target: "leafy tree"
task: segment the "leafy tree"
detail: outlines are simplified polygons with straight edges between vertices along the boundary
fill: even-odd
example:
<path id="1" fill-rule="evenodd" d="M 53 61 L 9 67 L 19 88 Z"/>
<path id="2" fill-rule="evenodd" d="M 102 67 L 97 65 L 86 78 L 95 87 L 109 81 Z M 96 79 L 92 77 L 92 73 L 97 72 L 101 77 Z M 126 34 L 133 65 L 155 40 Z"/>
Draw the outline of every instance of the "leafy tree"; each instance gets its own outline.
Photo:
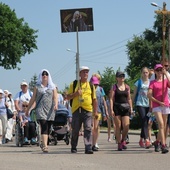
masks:
<path id="1" fill-rule="evenodd" d="M 115 72 L 113 69 L 113 67 L 106 67 L 103 73 L 99 73 L 101 72 L 99 70 L 98 73 L 100 74 L 101 78 L 101 80 L 100 85 L 104 88 L 106 95 L 109 93 L 112 83 L 113 85 L 116 81 Z"/>
<path id="2" fill-rule="evenodd" d="M 24 19 L 22 18 L 17 18 L 15 11 L 16 10 L 11 10 L 9 6 L 2 3 L 0 3 L 0 66 L 4 67 L 6 69 L 13 69 L 17 68 L 19 69 L 17 66 L 18 63 L 21 63 L 21 58 L 23 55 L 24 57 L 27 52 L 29 54 L 33 52 L 33 49 L 37 49 L 36 42 L 37 35 L 35 35 L 38 31 L 30 28 L 27 23 L 24 23 Z"/>
<path id="3" fill-rule="evenodd" d="M 29 88 L 32 92 L 33 90 L 33 89 L 37 82 L 38 78 L 36 74 L 31 78 L 31 82 L 29 84 Z"/>
<path id="4" fill-rule="evenodd" d="M 156 20 L 153 27 L 153 30 L 146 29 L 141 36 L 134 36 L 132 42 L 128 41 L 127 46 L 127 51 L 129 62 L 127 68 L 126 66 L 126 71 L 130 77 L 131 79 L 135 81 L 140 75 L 140 71 L 142 68 L 143 67 L 153 68 L 156 63 L 160 63 L 162 56 L 162 15 L 158 15 L 154 18 L 156 18 Z M 168 53 L 168 43 L 166 40 L 166 56 L 164 57 L 167 57 Z M 166 29 L 166 32 L 165 36 L 167 40 L 168 34 L 168 29 Z M 166 26 L 168 27 L 169 20 L 167 18 L 167 22 Z"/>

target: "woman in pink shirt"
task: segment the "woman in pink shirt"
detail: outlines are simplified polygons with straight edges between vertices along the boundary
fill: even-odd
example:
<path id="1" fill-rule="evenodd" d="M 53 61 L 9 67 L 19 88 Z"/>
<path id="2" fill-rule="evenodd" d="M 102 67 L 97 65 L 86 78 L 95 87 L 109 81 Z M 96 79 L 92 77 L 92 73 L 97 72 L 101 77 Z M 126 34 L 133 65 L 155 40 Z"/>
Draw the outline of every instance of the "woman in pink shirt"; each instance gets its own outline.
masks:
<path id="1" fill-rule="evenodd" d="M 167 121 L 167 117 L 170 112 L 169 105 L 168 93 L 168 89 L 170 86 L 170 78 L 167 73 L 167 72 L 163 67 L 161 64 L 156 64 L 154 68 L 156 79 L 150 82 L 148 93 L 148 96 L 149 98 L 152 102 L 152 111 L 154 114 L 158 123 L 159 129 L 158 137 L 156 141 L 154 143 L 155 148 L 155 152 L 159 152 L 159 151 L 160 141 L 161 143 L 161 147 L 162 153 L 166 153 L 169 152 L 165 144 L 165 132 Z M 165 75 L 167 79 L 164 79 L 164 83 L 163 80 L 163 74 Z"/>

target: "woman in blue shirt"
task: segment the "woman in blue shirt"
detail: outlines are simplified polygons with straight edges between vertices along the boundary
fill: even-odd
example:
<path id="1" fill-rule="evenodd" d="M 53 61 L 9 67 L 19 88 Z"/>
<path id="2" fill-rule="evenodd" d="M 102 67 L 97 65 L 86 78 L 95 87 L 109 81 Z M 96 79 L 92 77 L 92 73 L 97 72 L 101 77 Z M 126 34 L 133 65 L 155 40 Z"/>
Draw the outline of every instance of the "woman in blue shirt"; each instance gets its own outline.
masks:
<path id="1" fill-rule="evenodd" d="M 149 111 L 149 100 L 147 96 L 147 94 L 150 82 L 149 77 L 149 69 L 147 67 L 143 67 L 141 71 L 141 78 L 135 82 L 134 94 L 133 95 L 133 100 L 135 103 L 137 110 L 139 114 L 142 126 L 141 129 L 140 139 L 139 143 L 140 147 L 144 147 L 148 149 L 151 145 L 148 136 L 148 124 L 149 116 L 148 118 L 147 114 Z"/>

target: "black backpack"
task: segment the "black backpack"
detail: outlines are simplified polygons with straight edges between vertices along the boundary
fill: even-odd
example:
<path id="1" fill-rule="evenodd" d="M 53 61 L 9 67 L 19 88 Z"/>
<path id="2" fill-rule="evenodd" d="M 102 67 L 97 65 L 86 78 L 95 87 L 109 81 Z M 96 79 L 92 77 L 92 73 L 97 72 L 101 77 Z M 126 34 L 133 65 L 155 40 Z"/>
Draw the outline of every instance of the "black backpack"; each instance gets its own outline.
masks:
<path id="1" fill-rule="evenodd" d="M 77 84 L 77 80 L 74 80 L 73 83 L 73 94 L 74 92 Z M 91 93 L 92 91 L 91 96 L 93 93 L 93 86 L 90 82 L 89 85 L 90 83 Z M 72 108 L 72 105 L 73 99 L 70 99 L 70 105 Z"/>

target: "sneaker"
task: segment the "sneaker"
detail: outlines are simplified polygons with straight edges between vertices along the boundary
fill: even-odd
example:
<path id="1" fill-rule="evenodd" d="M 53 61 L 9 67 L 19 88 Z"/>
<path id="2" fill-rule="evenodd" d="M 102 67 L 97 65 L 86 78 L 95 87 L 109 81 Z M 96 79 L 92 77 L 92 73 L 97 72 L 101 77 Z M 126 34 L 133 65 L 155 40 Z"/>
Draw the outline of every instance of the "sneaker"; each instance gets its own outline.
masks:
<path id="1" fill-rule="evenodd" d="M 92 148 L 93 151 L 98 151 L 98 148 L 94 145 Z"/>
<path id="2" fill-rule="evenodd" d="M 0 138 L 0 145 L 2 145 L 2 140 Z"/>
<path id="3" fill-rule="evenodd" d="M 126 142 L 127 141 L 122 141 L 121 146 L 122 144 L 122 149 L 127 149 Z"/>
<path id="4" fill-rule="evenodd" d="M 149 140 L 146 140 L 145 143 L 145 148 L 148 149 L 150 148 L 152 144 L 151 144 Z"/>
<path id="5" fill-rule="evenodd" d="M 162 146 L 161 151 L 162 149 L 162 154 L 168 153 L 169 151 L 167 147 L 166 146 Z"/>
<path id="6" fill-rule="evenodd" d="M 95 145 L 95 146 L 98 150 L 99 148 L 99 146 L 97 142 Z"/>
<path id="7" fill-rule="evenodd" d="M 93 150 L 89 149 L 91 150 L 85 150 L 85 154 L 93 154 Z"/>
<path id="8" fill-rule="evenodd" d="M 140 147 L 144 148 L 145 147 L 144 143 L 142 139 L 140 139 L 139 144 Z"/>
<path id="9" fill-rule="evenodd" d="M 159 152 L 160 150 L 159 143 L 160 142 L 156 141 L 154 143 L 155 152 Z"/>
<path id="10" fill-rule="evenodd" d="M 29 142 L 28 143 L 28 138 L 26 136 L 24 139 L 24 144 L 28 144 Z"/>
<path id="11" fill-rule="evenodd" d="M 112 139 L 108 138 L 108 142 L 111 142 L 111 140 Z"/>
<path id="12" fill-rule="evenodd" d="M 75 148 L 71 148 L 71 153 L 77 153 L 77 149 Z"/>
<path id="13" fill-rule="evenodd" d="M 118 151 L 122 151 L 122 143 L 118 143 Z"/>
<path id="14" fill-rule="evenodd" d="M 31 139 L 31 144 L 34 145 L 36 144 L 36 139 L 34 138 Z"/>

